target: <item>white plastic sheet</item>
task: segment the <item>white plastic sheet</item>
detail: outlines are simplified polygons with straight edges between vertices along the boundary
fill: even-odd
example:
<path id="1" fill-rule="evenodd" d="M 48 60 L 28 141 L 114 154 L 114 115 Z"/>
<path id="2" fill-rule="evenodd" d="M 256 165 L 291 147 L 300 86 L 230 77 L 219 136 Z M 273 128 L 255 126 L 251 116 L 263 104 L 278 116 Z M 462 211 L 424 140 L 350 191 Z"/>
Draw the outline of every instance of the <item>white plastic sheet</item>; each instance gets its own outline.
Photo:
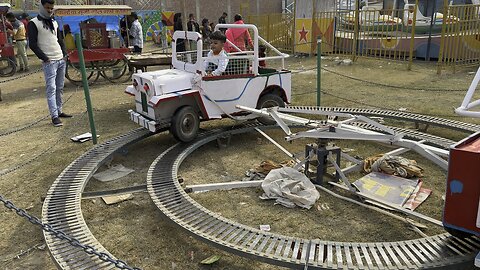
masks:
<path id="1" fill-rule="evenodd" d="M 295 205 L 305 208 L 310 209 L 319 197 L 319 193 L 309 179 L 302 173 L 290 167 L 283 167 L 283 168 L 271 170 L 262 183 L 262 189 L 264 190 L 264 194 L 259 198 L 264 199 L 275 199 L 276 203 L 291 208 L 295 207 Z"/>

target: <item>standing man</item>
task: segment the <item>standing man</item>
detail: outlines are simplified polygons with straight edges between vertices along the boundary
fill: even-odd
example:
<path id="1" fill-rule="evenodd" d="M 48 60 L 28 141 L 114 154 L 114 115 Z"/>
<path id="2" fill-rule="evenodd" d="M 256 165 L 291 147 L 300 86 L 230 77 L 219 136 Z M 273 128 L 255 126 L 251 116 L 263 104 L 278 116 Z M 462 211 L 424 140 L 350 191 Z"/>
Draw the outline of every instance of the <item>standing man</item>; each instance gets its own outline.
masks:
<path id="1" fill-rule="evenodd" d="M 200 33 L 200 29 L 199 25 L 196 21 L 194 17 L 194 14 L 190 13 L 192 14 L 189 14 L 189 21 L 187 23 L 187 27 L 188 31 L 194 31 Z"/>
<path id="2" fill-rule="evenodd" d="M 30 48 L 42 62 L 46 86 L 46 91 L 47 101 L 52 122 L 55 127 L 62 126 L 63 124 L 59 117 L 68 118 L 73 117 L 62 111 L 62 99 L 66 66 L 65 57 L 67 56 L 64 44 L 59 30 L 58 25 L 53 16 L 54 0 L 41 0 L 39 7 L 39 15 L 28 22 L 28 36 Z"/>
<path id="3" fill-rule="evenodd" d="M 17 52 L 17 56 L 20 68 L 19 70 L 20 72 L 24 71 L 29 72 L 28 61 L 26 50 L 27 41 L 26 40 L 26 29 L 23 23 L 17 19 L 13 13 L 10 12 L 6 14 L 6 17 L 12 25 L 13 29 L 13 37 L 16 42 Z"/>
<path id="4" fill-rule="evenodd" d="M 131 37 L 130 44 L 134 46 L 133 53 L 141 54 L 142 53 L 143 45 L 143 32 L 142 27 L 138 19 L 138 15 L 134 12 L 132 12 L 130 16 L 130 20 L 132 20 L 130 31 L 130 39 Z"/>
<path id="5" fill-rule="evenodd" d="M 225 12 L 223 12 L 222 16 L 218 19 L 218 23 L 221 24 L 226 24 L 226 17 L 229 15 Z M 223 32 L 224 34 L 227 29 L 225 28 L 220 28 L 219 30 Z M 212 30 L 213 32 L 213 29 Z"/>
<path id="6" fill-rule="evenodd" d="M 187 31 L 192 31 L 200 33 L 200 29 L 199 25 L 195 20 L 194 16 L 191 12 L 189 15 L 189 20 L 187 23 Z M 196 45 L 197 45 L 196 41 L 190 40 L 190 50 L 196 50 Z"/>

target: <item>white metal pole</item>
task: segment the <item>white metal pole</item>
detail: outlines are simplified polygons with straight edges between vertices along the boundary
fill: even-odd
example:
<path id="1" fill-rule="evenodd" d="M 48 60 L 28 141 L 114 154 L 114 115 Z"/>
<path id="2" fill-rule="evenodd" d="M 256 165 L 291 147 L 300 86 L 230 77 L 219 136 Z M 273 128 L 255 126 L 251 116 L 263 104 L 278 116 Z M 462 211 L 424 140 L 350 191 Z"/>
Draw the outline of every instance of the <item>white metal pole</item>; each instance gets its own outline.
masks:
<path id="1" fill-rule="evenodd" d="M 196 20 L 197 22 L 201 22 L 200 15 L 200 5 L 199 1 L 201 0 L 197 0 L 195 1 L 196 9 Z"/>
<path id="2" fill-rule="evenodd" d="M 227 24 L 229 23 L 232 23 L 231 16 L 232 16 L 231 1 L 229 0 L 227 0 L 227 14 L 228 12 L 227 21 L 228 19 Z"/>
<path id="3" fill-rule="evenodd" d="M 397 5 L 397 0 L 394 0 L 392 9 L 392 13 L 391 15 L 393 18 L 395 14 L 395 10 Z"/>
<path id="4" fill-rule="evenodd" d="M 256 14 L 259 15 L 260 13 L 260 0 L 256 0 Z"/>
<path id="5" fill-rule="evenodd" d="M 466 108 L 468 108 L 467 107 L 471 100 L 478 84 L 480 80 L 480 66 L 471 84 L 463 101 L 461 107 Z"/>

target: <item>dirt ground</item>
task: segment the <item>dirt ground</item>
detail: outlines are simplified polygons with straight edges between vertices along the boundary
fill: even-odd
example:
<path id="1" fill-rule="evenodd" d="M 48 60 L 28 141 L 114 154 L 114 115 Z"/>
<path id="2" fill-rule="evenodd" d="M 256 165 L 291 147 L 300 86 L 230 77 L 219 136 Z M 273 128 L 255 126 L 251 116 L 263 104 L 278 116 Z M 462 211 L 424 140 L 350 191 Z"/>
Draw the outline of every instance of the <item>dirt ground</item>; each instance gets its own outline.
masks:
<path id="1" fill-rule="evenodd" d="M 78 144 L 70 141 L 70 137 L 89 131 L 88 119 L 85 113 L 85 103 L 82 89 L 66 83 L 64 98 L 68 100 L 63 111 L 73 114 L 74 118 L 65 120 L 63 128 L 55 128 L 51 125 L 46 104 L 43 74 L 39 72 L 28 76 L 7 82 L 0 78 L 3 100 L 0 104 L 0 172 L 20 166 L 18 169 L 0 178 L 0 194 L 35 216 L 41 216 L 42 200 L 53 181 L 72 161 L 91 147 L 91 143 Z M 223 252 L 192 238 L 166 220 L 152 202 L 147 193 L 136 193 L 132 200 L 108 206 L 100 199 L 86 200 L 81 204 L 85 219 L 96 238 L 116 257 L 127 261 L 130 265 L 146 269 L 281 269 L 276 267 Z M 452 110 L 460 104 L 473 76 L 473 69 L 458 70 L 454 75 L 450 70 L 437 75 L 435 63 L 414 63 L 412 71 L 407 71 L 406 63 L 381 60 L 362 59 L 350 66 L 337 65 L 333 58 L 327 58 L 321 63 L 327 68 L 342 74 L 374 82 L 405 87 L 405 89 L 383 87 L 353 80 L 322 70 L 322 106 L 357 107 L 375 107 L 404 110 L 469 122 L 480 123 L 477 119 L 457 117 Z M 259 199 L 261 189 L 244 189 L 240 190 L 192 194 L 193 198 L 206 207 L 227 217 L 253 227 L 263 224 L 271 224 L 272 232 L 293 236 L 338 241 L 393 241 L 417 238 L 418 234 L 409 230 L 404 224 L 386 216 L 344 202 L 323 193 L 315 206 L 311 210 L 289 209 Z M 269 159 L 279 162 L 286 160 L 284 155 L 259 135 L 251 133 L 233 138 L 229 148 L 221 149 L 212 144 L 204 146 L 186 159 L 179 170 L 187 184 L 193 184 L 241 180 L 245 171 L 258 165 L 262 160 Z M 0 205 L 0 269 L 56 269 L 43 243 L 42 230 Z M 128 119 L 127 111 L 134 105 L 131 97 L 123 93 L 126 84 L 114 85 L 101 80 L 90 88 L 100 143 L 138 127 Z M 115 154 L 112 164 L 121 164 L 136 171 L 112 183 L 103 183 L 92 179 L 85 191 L 102 190 L 144 184 L 149 165 L 160 153 L 176 141 L 167 133 L 160 133 L 129 147 L 128 153 Z M 316 70 L 309 70 L 316 65 L 316 59 L 292 57 L 287 62 L 288 68 L 294 71 L 292 87 L 294 105 L 315 105 Z M 417 211 L 440 220 L 446 174 L 433 164 L 413 153 L 409 153 L 404 156 L 417 160 L 425 169 L 424 186 L 433 189 L 432 195 Z M 390 150 L 374 143 L 338 142 L 342 147 L 354 149 L 352 154 L 364 157 Z M 279 131 L 268 132 L 292 152 L 301 152 L 306 141 L 285 144 Z M 430 133 L 458 140 L 468 134 L 430 127 Z M 232 125 L 230 119 L 202 123 L 202 128 Z M 216 254 L 223 257 L 212 266 L 202 266 L 199 261 Z M 441 233 L 442 229 L 426 223 L 430 227 L 424 232 L 430 235 Z M 31 57 L 33 71 L 41 66 L 35 57 Z M 317 210 L 317 204 L 329 204 L 329 210 Z M 390 122 L 397 125 L 414 128 L 411 123 Z M 436 89 L 441 91 L 414 90 L 410 88 Z M 34 122 L 38 123 L 16 132 Z"/>

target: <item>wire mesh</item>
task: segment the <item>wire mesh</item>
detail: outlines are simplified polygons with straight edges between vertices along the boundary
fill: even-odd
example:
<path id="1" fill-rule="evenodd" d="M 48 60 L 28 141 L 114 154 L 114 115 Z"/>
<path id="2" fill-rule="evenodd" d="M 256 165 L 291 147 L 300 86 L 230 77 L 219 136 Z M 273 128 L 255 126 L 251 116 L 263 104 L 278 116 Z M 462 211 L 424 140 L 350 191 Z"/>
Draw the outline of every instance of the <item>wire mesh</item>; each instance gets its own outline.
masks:
<path id="1" fill-rule="evenodd" d="M 222 74 L 222 76 L 227 75 L 242 75 L 253 74 L 253 54 L 250 52 L 245 52 L 241 53 L 232 53 L 227 56 L 228 62 L 225 70 Z M 217 58 L 211 58 L 207 57 L 209 50 L 203 50 L 202 55 L 203 59 L 200 59 L 202 67 L 206 67 L 205 73 L 210 73 L 218 68 L 217 62 L 214 60 Z M 176 56 L 178 61 L 193 64 L 197 64 L 197 51 L 187 51 L 185 52 L 178 52 Z M 207 62 L 205 65 L 203 61 Z"/>

